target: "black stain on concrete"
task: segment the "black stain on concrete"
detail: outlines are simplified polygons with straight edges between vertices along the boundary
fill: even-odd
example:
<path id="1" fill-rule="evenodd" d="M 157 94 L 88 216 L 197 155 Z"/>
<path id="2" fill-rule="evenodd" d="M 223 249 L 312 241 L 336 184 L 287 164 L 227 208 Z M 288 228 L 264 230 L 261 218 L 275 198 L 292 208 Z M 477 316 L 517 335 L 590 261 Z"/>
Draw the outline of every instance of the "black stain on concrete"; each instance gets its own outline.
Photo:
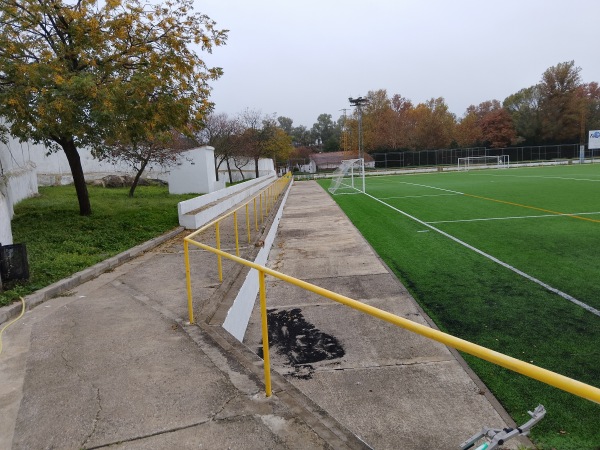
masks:
<path id="1" fill-rule="evenodd" d="M 345 352 L 339 341 L 334 337 L 317 329 L 314 325 L 306 321 L 300 309 L 295 308 L 290 310 L 280 310 L 272 309 L 267 311 L 270 347 L 280 355 L 286 357 L 288 364 L 295 370 L 289 375 L 303 379 L 310 379 L 314 370 L 312 363 L 344 357 Z M 262 346 L 258 350 L 259 356 L 263 357 Z"/>

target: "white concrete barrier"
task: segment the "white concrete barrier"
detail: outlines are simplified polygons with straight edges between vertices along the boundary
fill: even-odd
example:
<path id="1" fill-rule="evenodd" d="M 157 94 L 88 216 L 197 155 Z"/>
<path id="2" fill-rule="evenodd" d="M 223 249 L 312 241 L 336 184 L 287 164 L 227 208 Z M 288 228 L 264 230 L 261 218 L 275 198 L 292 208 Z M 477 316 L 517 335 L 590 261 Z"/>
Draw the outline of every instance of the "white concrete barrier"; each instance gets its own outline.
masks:
<path id="1" fill-rule="evenodd" d="M 187 229 L 195 230 L 209 222 L 231 208 L 249 198 L 257 192 L 276 180 L 275 174 L 266 176 L 242 183 L 217 191 L 178 203 L 179 224 Z"/>

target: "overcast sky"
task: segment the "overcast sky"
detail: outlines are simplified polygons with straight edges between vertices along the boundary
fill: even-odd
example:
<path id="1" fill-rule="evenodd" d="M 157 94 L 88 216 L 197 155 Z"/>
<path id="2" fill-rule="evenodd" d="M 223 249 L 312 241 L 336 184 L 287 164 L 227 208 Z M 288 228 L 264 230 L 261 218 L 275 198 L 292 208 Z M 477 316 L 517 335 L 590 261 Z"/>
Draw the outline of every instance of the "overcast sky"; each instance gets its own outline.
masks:
<path id="1" fill-rule="evenodd" d="M 224 74 L 213 86 L 211 99 L 216 105 L 215 111 L 235 115 L 246 108 L 292 118 L 295 126 L 304 125 L 310 128 L 321 112 L 331 114 L 335 121 L 342 113 L 341 108 L 349 108 L 348 97 L 365 96 L 369 90 L 386 89 L 389 96 L 400 94 L 416 104 L 434 97 L 443 97 L 452 112 L 461 117 L 469 105 L 493 99 L 502 101 L 509 95 L 537 83 L 546 69 L 559 63 L 572 60 L 581 68 L 583 82 L 600 81 L 600 1 L 596 0 L 369 0 L 365 1 L 345 0 L 196 0 L 196 10 L 216 21 L 219 28 L 230 29 L 227 46 L 215 48 L 212 55 L 204 55 L 208 65 L 223 67 Z"/>

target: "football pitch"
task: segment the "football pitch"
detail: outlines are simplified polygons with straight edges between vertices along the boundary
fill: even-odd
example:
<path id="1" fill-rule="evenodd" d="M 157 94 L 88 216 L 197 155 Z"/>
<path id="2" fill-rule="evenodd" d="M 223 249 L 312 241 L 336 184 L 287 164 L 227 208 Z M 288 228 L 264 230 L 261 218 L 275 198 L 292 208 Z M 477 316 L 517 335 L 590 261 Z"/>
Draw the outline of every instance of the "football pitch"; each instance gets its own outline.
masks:
<path id="1" fill-rule="evenodd" d="M 366 194 L 332 196 L 349 218 L 442 330 L 459 337 L 600 388 L 600 164 L 593 164 L 402 175 L 366 177 Z M 532 439 L 543 449 L 600 449 L 600 406 L 468 355 L 462 355 L 517 422 L 522 423 L 530 417 L 525 413 L 542 403 L 548 414 L 532 432 Z M 330 180 L 321 180 L 320 184 L 327 190 Z"/>

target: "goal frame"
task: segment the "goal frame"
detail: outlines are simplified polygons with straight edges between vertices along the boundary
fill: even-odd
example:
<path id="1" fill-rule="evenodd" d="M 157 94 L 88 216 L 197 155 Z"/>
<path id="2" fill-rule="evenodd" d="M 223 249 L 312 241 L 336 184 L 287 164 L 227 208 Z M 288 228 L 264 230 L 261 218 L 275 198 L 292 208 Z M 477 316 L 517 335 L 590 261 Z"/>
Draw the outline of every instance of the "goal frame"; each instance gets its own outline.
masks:
<path id="1" fill-rule="evenodd" d="M 357 159 L 342 160 L 339 167 L 333 172 L 331 183 L 328 190 L 332 195 L 345 194 L 356 194 L 365 192 L 365 181 L 364 158 L 355 158 Z"/>
<path id="2" fill-rule="evenodd" d="M 480 156 L 473 156 L 458 158 L 458 171 L 464 170 L 468 171 L 472 168 L 479 168 L 483 169 L 488 168 L 508 168 L 510 164 L 510 160 L 509 155 L 484 155 Z M 476 161 L 483 161 L 480 163 L 476 163 Z"/>

